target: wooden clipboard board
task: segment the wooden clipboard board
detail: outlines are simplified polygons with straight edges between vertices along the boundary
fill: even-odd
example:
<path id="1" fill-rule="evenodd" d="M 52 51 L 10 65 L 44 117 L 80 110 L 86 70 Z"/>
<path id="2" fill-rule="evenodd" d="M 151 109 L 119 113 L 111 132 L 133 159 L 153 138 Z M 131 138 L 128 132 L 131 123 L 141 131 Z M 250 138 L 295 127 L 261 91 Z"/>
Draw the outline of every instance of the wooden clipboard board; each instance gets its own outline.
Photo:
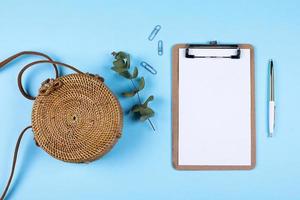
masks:
<path id="1" fill-rule="evenodd" d="M 179 164 L 179 92 L 180 94 L 179 87 L 180 82 L 179 77 L 179 49 L 183 48 L 187 48 L 190 46 L 187 44 L 178 44 L 172 47 L 172 53 L 172 159 L 174 168 L 178 170 L 249 170 L 254 168 L 256 164 L 256 138 L 255 115 L 255 76 L 254 69 L 255 71 L 254 64 L 254 50 L 252 46 L 248 44 L 239 44 L 237 48 L 244 49 L 250 49 L 250 80 L 251 90 L 250 88 L 251 96 L 251 110 L 250 115 L 251 123 L 250 121 L 251 133 L 251 153 L 250 160 L 251 164 L 247 165 L 183 165 Z"/>

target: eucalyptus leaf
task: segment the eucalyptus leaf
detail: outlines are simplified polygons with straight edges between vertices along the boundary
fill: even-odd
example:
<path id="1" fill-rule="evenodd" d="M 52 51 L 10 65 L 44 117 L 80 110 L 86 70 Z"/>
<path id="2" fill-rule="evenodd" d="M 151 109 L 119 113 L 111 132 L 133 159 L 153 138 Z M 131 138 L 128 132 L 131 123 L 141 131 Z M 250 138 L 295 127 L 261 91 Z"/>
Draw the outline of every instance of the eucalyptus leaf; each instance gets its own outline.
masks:
<path id="1" fill-rule="evenodd" d="M 130 67 L 131 61 L 130 63 L 130 58 L 129 54 L 127 54 L 126 59 L 126 66 L 128 70 Z"/>
<path id="2" fill-rule="evenodd" d="M 127 71 L 127 69 L 122 67 L 111 67 L 112 70 L 118 73 L 122 73 L 126 71 Z"/>
<path id="3" fill-rule="evenodd" d="M 114 60 L 113 64 L 115 67 L 126 68 L 126 63 L 124 62 L 125 61 L 120 59 L 115 61 Z"/>
<path id="4" fill-rule="evenodd" d="M 131 110 L 139 120 L 144 121 L 154 116 L 155 113 L 154 112 L 151 108 L 143 106 L 144 105 L 140 105 L 136 104 L 138 105 L 134 105 Z"/>
<path id="5" fill-rule="evenodd" d="M 137 91 L 135 89 L 134 91 L 128 92 L 124 92 L 123 91 L 122 96 L 127 97 L 132 97 L 136 95 Z"/>
<path id="6" fill-rule="evenodd" d="M 129 71 L 125 70 L 127 71 L 121 72 L 118 74 L 122 76 L 123 76 L 123 77 L 128 79 L 132 79 L 132 76 Z"/>
<path id="7" fill-rule="evenodd" d="M 142 109 L 140 109 L 140 112 L 141 116 L 152 115 L 154 115 L 154 112 L 151 108 L 147 107 L 142 107 Z"/>
<path id="8" fill-rule="evenodd" d="M 147 107 L 149 102 L 154 100 L 154 96 L 152 95 L 150 96 L 149 96 L 147 100 L 143 103 L 143 106 Z"/>
<path id="9" fill-rule="evenodd" d="M 137 105 L 139 104 L 135 105 L 131 108 L 131 111 L 134 113 L 140 112 L 141 106 L 142 105 Z"/>
<path id="10" fill-rule="evenodd" d="M 145 82 L 144 77 L 141 77 L 140 81 L 139 82 L 139 88 L 138 86 L 139 91 L 143 90 L 145 86 Z"/>
<path id="11" fill-rule="evenodd" d="M 133 79 L 137 78 L 138 74 L 138 69 L 139 68 L 135 67 L 132 75 L 132 79 Z"/>
<path id="12" fill-rule="evenodd" d="M 128 57 L 128 54 L 122 51 L 121 51 L 117 53 L 115 57 L 117 59 L 122 59 L 122 60 Z"/>
<path id="13" fill-rule="evenodd" d="M 140 118 L 141 121 L 144 121 L 154 116 L 154 113 L 151 113 L 153 114 L 142 115 Z"/>

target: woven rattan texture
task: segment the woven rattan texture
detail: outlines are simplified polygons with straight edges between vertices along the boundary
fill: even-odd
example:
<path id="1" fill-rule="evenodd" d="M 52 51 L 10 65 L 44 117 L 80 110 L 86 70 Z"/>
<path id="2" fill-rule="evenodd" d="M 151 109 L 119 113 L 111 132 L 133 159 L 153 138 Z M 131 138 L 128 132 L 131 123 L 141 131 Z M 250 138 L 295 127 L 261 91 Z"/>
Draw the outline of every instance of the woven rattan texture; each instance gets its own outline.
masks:
<path id="1" fill-rule="evenodd" d="M 61 77 L 55 80 L 61 81 L 62 85 L 57 89 L 53 91 L 48 95 L 38 95 L 34 103 L 32 114 L 32 126 L 36 143 L 52 156 L 60 160 L 77 163 L 86 162 L 90 162 L 100 157 L 109 151 L 117 141 L 121 135 L 122 125 L 122 111 L 118 100 L 99 78 L 85 74 L 73 74 Z"/>

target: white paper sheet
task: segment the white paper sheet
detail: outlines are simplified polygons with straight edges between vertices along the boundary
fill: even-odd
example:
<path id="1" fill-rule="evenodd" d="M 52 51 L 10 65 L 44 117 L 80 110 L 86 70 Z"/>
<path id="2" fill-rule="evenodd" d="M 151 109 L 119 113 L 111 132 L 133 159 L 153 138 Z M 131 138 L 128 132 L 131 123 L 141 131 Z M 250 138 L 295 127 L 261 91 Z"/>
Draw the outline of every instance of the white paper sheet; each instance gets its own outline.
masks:
<path id="1" fill-rule="evenodd" d="M 185 49 L 179 48 L 179 146 L 178 165 L 226 165 L 251 165 L 251 104 L 250 49 L 241 49 L 241 55 L 240 59 L 217 58 L 185 58 Z M 208 52 L 218 55 L 223 54 L 236 53 L 229 49 L 213 49 Z M 202 49 L 193 50 L 193 54 L 205 55 L 208 50 Z"/>

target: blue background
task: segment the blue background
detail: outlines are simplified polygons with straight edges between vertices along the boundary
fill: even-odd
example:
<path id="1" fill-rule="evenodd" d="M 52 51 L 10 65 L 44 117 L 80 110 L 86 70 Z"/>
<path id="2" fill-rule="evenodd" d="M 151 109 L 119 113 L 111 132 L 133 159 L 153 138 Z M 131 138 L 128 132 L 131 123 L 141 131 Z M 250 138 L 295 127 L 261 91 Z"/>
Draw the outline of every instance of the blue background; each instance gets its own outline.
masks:
<path id="1" fill-rule="evenodd" d="M 0 56 L 1 60 L 17 52 L 24 50 L 41 51 L 60 61 L 77 66 L 83 71 L 100 74 L 105 77 L 107 85 L 117 94 L 130 86 L 128 82 L 118 77 L 109 69 L 112 61 L 111 52 L 121 50 L 131 53 L 134 64 L 138 65 L 140 61 L 144 60 L 152 64 L 158 71 L 158 76 L 153 76 L 140 67 L 140 73 L 146 77 L 146 88 L 142 95 L 154 94 L 156 98 L 152 105 L 157 115 L 152 119 L 157 129 L 154 134 L 148 124 L 131 121 L 130 116 L 125 116 L 123 136 L 111 152 L 99 160 L 89 164 L 70 164 L 55 160 L 34 144 L 32 132 L 27 133 L 22 143 L 16 174 L 8 199 L 36 200 L 69 199 L 77 200 L 86 199 L 92 200 L 101 199 L 215 199 L 247 200 L 258 199 L 300 199 L 300 150 L 299 117 L 300 83 L 299 48 L 300 22 L 299 1 L 242 0 L 210 1 L 96 1 L 32 1 L 2 0 L 0 4 Z M 176 43 L 206 42 L 215 39 L 225 43 L 249 43 L 255 46 L 256 84 L 257 159 L 256 169 L 249 171 L 177 171 L 173 169 L 171 161 L 171 47 Z M 16 76 L 22 65 L 39 58 L 26 57 L 19 59 L 0 71 L 0 128 L 0 185 L 1 191 L 6 182 L 10 168 L 14 146 L 20 131 L 31 122 L 32 103 L 21 95 L 17 87 Z M 267 139 L 267 65 L 269 57 L 274 59 L 276 70 L 276 96 L 277 102 L 276 137 Z M 51 67 L 40 67 L 26 73 L 25 84 L 31 93 L 36 94 L 40 82 L 53 74 Z M 150 42 L 146 38 L 157 23 L 163 27 L 154 41 Z M 156 49 L 159 38 L 164 41 L 164 56 L 158 56 Z M 121 104 L 126 111 L 137 99 L 121 99 Z"/>

